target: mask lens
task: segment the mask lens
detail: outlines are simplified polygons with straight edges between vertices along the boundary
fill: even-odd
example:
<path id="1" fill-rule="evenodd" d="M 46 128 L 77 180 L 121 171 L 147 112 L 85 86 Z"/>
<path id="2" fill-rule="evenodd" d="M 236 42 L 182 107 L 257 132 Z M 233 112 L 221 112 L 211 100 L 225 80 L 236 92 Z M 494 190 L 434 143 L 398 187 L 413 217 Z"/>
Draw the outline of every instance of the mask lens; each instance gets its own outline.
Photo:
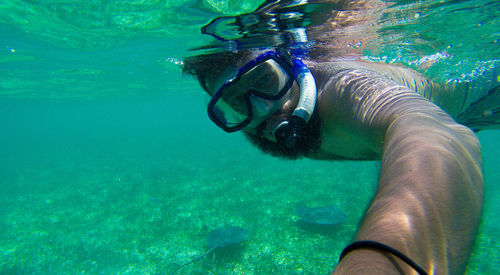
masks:
<path id="1" fill-rule="evenodd" d="M 272 97 L 281 96 L 280 94 L 290 78 L 289 74 L 272 58 L 261 63 L 243 75 L 237 85 L 239 90 L 252 90 L 255 94 L 263 96 L 268 98 Z"/>
<path id="2" fill-rule="evenodd" d="M 250 105 L 245 103 L 236 110 L 230 106 L 223 100 L 218 100 L 215 104 L 213 108 L 213 114 L 219 122 L 228 127 L 234 127 L 246 121 L 250 116 L 250 111 L 249 107 L 244 105 Z"/>
<path id="3" fill-rule="evenodd" d="M 282 97 L 286 91 L 284 88 L 286 87 L 291 78 L 287 72 L 274 59 L 268 59 L 243 74 L 229 86 L 225 88 L 222 94 L 222 100 L 236 111 L 242 114 L 248 111 L 246 104 L 248 95 L 252 94 L 267 99 L 278 99 Z"/>
<path id="4" fill-rule="evenodd" d="M 252 104 L 251 97 L 259 97 L 265 100 L 277 100 L 283 97 L 291 86 L 293 79 L 289 73 L 277 61 L 272 58 L 268 58 L 252 66 L 249 64 L 241 69 L 238 73 L 236 77 L 224 84 L 216 93 L 209 106 L 209 115 L 213 121 L 226 131 L 236 131 L 246 126 L 253 119 Z"/>

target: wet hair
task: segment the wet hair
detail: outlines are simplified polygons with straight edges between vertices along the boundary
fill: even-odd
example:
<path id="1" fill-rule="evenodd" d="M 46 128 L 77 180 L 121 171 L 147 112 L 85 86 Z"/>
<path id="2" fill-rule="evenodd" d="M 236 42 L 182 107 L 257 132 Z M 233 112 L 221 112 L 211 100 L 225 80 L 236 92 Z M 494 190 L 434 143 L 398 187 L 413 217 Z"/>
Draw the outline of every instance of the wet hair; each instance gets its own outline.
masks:
<path id="1" fill-rule="evenodd" d="M 234 52 L 228 51 L 224 52 L 210 53 L 187 57 L 183 59 L 182 72 L 185 74 L 196 76 L 200 84 L 205 91 L 209 92 L 209 85 L 213 84 L 218 76 L 228 67 L 235 64 L 240 60 L 244 59 L 251 53 L 248 51 L 242 51 Z"/>

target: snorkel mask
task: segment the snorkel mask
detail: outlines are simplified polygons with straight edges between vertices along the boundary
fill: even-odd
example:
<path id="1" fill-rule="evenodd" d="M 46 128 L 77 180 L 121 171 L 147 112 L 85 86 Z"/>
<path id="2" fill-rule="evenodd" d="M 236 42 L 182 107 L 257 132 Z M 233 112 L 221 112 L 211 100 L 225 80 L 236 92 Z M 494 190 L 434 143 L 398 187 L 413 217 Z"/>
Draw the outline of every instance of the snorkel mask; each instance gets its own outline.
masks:
<path id="1" fill-rule="evenodd" d="M 296 81 L 300 90 L 300 95 L 298 103 L 291 115 L 275 126 L 272 133 L 277 142 L 286 148 L 293 149 L 299 144 L 304 135 L 305 128 L 315 108 L 317 92 L 314 78 L 308 68 L 298 59 L 292 59 L 283 53 L 276 51 L 269 51 L 262 54 L 239 69 L 236 75 L 222 84 L 214 94 L 208 105 L 208 114 L 211 120 L 226 132 L 233 132 L 238 131 L 250 125 L 259 118 L 264 120 L 281 108 L 282 100 L 291 90 L 292 84 Z"/>

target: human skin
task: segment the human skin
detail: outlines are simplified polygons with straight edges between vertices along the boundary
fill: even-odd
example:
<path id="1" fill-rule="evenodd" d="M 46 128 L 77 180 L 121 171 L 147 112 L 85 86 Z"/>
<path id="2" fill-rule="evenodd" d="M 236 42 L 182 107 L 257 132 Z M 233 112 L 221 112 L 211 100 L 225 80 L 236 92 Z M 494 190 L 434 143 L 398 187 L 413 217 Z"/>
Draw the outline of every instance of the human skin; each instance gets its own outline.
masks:
<path id="1" fill-rule="evenodd" d="M 379 156 L 382 162 L 377 191 L 360 227 L 356 240 L 374 240 L 390 246 L 405 254 L 430 274 L 463 274 L 478 227 L 482 207 L 483 185 L 480 151 L 480 145 L 477 138 L 471 130 L 457 123 L 444 111 L 427 99 L 415 92 L 415 87 L 421 91 L 435 88 L 431 83 L 416 73 L 363 62 L 336 62 L 321 64 L 308 63 L 316 79 L 319 95 L 316 109 L 321 121 L 321 148 L 316 157 L 324 159 L 342 157 L 368 159 Z M 415 270 L 395 257 L 373 249 L 359 249 L 351 252 L 338 264 L 333 274 L 415 274 Z M 335 73 L 339 68 L 346 70 Z"/>
<path id="2" fill-rule="evenodd" d="M 430 274 L 463 274 L 478 228 L 483 196 L 483 184 L 480 151 L 480 145 L 476 136 L 470 129 L 455 122 L 449 114 L 422 95 L 447 104 L 441 104 L 456 115 L 459 111 L 447 97 L 459 88 L 437 85 L 411 69 L 398 66 L 351 60 L 330 62 L 304 61 L 315 77 L 318 95 L 315 111 L 320 121 L 320 149 L 306 156 L 315 159 L 381 159 L 382 163 L 377 191 L 360 227 L 356 240 L 372 240 L 391 246 L 406 255 Z M 415 270 L 392 255 L 372 249 L 358 249 L 349 253 L 338 265 L 332 274 L 414 274 Z M 271 131 L 286 115 L 292 113 L 298 96 L 291 96 L 282 106 L 281 111 L 268 118 L 258 118 L 266 124 L 262 132 L 249 126 L 244 131 L 273 141 Z M 298 85 L 293 85 L 290 94 L 298 95 Z M 208 89 L 213 92 L 218 85 L 212 83 Z M 237 65 L 246 63 L 241 60 Z"/>

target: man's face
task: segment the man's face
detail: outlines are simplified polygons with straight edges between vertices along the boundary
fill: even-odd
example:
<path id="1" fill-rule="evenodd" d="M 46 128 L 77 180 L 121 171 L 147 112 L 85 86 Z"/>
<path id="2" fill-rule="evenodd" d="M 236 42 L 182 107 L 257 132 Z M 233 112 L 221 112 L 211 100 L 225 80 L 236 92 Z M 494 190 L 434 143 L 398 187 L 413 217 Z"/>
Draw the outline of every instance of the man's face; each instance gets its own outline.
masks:
<path id="1" fill-rule="evenodd" d="M 272 134 L 273 126 L 286 119 L 297 104 L 299 95 L 299 88 L 294 80 L 289 66 L 274 55 L 268 55 L 264 54 L 246 63 L 239 61 L 236 66 L 230 65 L 210 83 L 206 83 L 207 93 L 213 97 L 209 105 L 209 114 L 212 120 L 220 127 L 229 132 L 240 129 L 233 125 L 241 125 L 247 133 L 262 136 L 274 141 Z"/>

